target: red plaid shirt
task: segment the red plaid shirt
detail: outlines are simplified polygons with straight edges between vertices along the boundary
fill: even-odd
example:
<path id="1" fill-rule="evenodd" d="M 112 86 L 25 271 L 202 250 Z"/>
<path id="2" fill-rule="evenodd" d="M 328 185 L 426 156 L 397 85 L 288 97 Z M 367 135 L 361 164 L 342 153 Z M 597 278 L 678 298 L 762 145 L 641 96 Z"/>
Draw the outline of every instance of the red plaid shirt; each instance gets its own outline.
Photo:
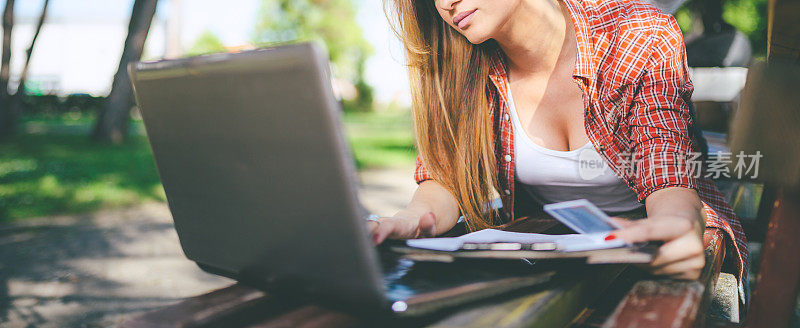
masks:
<path id="1" fill-rule="evenodd" d="M 702 201 L 707 219 L 706 225 L 724 230 L 737 257 L 741 290 L 745 280 L 748 253 L 745 236 L 734 212 L 726 202 L 713 181 L 704 175 L 691 172 L 690 157 L 697 151 L 689 131 L 693 121 L 689 108 L 693 86 L 688 73 L 682 34 L 674 18 L 647 4 L 626 0 L 563 0 L 570 12 L 577 36 L 578 54 L 573 78 L 583 91 L 585 128 L 592 144 L 605 161 L 637 195 L 641 203 L 653 192 L 666 187 L 682 187 L 695 189 Z M 513 123 L 510 121 L 506 86 L 507 72 L 502 53 L 499 49 L 492 61 L 488 94 L 494 138 L 503 212 L 507 219 L 514 220 L 514 184 L 515 160 Z M 415 178 L 418 183 L 431 178 L 418 155 Z"/>

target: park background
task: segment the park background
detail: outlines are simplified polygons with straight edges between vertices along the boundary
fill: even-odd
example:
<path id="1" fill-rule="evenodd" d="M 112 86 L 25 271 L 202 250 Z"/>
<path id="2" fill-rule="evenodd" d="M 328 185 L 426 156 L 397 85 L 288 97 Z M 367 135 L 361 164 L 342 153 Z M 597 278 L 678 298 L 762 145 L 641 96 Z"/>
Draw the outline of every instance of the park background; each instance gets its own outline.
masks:
<path id="1" fill-rule="evenodd" d="M 122 137 L 97 136 L 98 115 L 109 108 L 106 102 L 121 56 L 134 0 L 116 0 L 52 1 L 32 52 L 24 90 L 17 91 L 25 59 L 45 1 L 21 1 L 14 6 L 15 23 L 12 29 L 8 91 L 22 102 L 16 129 L 4 128 L 4 140 L 0 142 L 0 221 L 77 212 L 165 200 L 137 110 L 126 111 L 129 127 Z M 294 40 L 316 40 L 327 44 L 333 64 L 336 90 L 343 101 L 347 131 L 359 167 L 407 166 L 414 158 L 412 128 L 408 110 L 410 101 L 402 46 L 396 39 L 384 15 L 381 0 L 241 0 L 224 2 L 205 0 L 163 0 L 158 3 L 143 51 L 143 60 L 184 57 L 217 52 L 232 52 Z M 756 59 L 765 55 L 766 0 L 730 0 L 723 3 L 723 18 L 751 39 Z M 688 38 L 702 30 L 692 3 L 688 1 L 674 14 Z"/>
<path id="2" fill-rule="evenodd" d="M 124 315 L 152 309 L 232 282 L 202 273 L 181 255 L 139 112 L 133 105 L 129 85 L 114 86 L 120 64 L 140 52 L 142 60 L 156 60 L 253 49 L 285 42 L 314 40 L 326 45 L 332 61 L 333 85 L 342 105 L 346 133 L 353 149 L 366 206 L 384 215 L 404 204 L 413 189 L 414 139 L 409 111 L 410 99 L 402 45 L 397 41 L 383 12 L 383 0 L 85 0 L 36 0 L 16 1 L 0 0 L 3 16 L 3 53 L 0 71 L 0 325 L 23 326 L 107 326 L 117 324 Z M 750 40 L 754 59 L 763 59 L 766 51 L 766 0 L 722 0 L 722 18 Z M 702 34 L 704 28 L 698 8 L 712 1 L 694 0 L 684 3 L 674 14 L 688 42 Z M 137 36 L 147 39 L 139 50 L 134 44 Z"/>

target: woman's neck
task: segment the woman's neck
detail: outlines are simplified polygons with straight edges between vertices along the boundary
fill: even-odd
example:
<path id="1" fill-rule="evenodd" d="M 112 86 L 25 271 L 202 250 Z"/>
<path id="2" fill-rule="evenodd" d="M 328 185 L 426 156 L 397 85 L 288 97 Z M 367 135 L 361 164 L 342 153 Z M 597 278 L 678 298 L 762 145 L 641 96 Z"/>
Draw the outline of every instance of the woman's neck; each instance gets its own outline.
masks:
<path id="1" fill-rule="evenodd" d="M 550 74 L 558 63 L 573 59 L 576 54 L 573 38 L 574 30 L 569 29 L 572 25 L 569 17 L 559 0 L 525 0 L 510 18 L 506 24 L 502 26 L 498 34 L 495 38 L 508 59 L 509 69 L 517 74 L 526 76 L 533 75 Z"/>

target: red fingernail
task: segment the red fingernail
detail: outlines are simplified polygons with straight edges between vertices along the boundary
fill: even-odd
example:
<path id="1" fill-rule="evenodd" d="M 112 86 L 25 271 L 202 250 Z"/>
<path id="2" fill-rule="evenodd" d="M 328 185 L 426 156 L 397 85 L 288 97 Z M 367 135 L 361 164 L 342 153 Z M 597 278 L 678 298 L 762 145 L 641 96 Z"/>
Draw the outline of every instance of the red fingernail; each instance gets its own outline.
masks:
<path id="1" fill-rule="evenodd" d="M 606 241 L 608 241 L 616 239 L 616 236 L 612 234 L 610 234 L 603 239 Z"/>

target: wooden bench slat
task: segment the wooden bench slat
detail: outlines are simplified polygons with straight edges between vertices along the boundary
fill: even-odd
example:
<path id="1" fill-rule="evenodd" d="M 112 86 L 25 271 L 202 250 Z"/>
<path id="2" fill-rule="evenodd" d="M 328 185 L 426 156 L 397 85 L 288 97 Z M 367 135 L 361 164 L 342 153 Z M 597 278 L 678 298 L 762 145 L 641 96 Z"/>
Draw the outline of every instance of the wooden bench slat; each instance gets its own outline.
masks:
<path id="1" fill-rule="evenodd" d="M 429 324 L 435 327 L 464 326 L 469 327 L 511 327 L 524 326 L 543 327 L 564 326 L 568 324 L 605 290 L 624 269 L 626 265 L 606 265 L 586 266 L 575 263 L 564 263 L 561 272 L 550 282 L 544 285 L 523 290 L 507 295 L 505 299 L 496 298 L 461 306 L 457 310 L 418 320 L 419 324 Z M 192 327 L 215 326 L 223 322 L 229 327 L 245 326 L 250 327 L 349 327 L 367 324 L 358 318 L 317 306 L 297 304 L 268 296 L 261 292 L 241 285 L 234 286 L 193 298 L 172 306 L 145 314 L 125 323 L 124 327 Z M 551 228 L 556 224 L 553 220 L 532 219 L 525 222 L 516 222 L 504 228 L 514 231 L 539 231 Z"/>
<path id="2" fill-rule="evenodd" d="M 567 325 L 594 299 L 623 271 L 626 265 L 604 265 L 581 269 L 584 273 L 574 274 L 562 273 L 544 290 L 508 300 L 464 310 L 433 323 L 430 327 L 557 327 Z"/>
<path id="3" fill-rule="evenodd" d="M 325 308 L 313 306 L 305 306 L 271 319 L 267 321 L 258 323 L 252 326 L 254 328 L 291 328 L 344 327 L 355 327 L 360 325 L 360 321 L 351 316 L 339 312 L 335 312 Z"/>
<path id="4" fill-rule="evenodd" d="M 779 62 L 798 63 L 800 60 L 800 26 L 797 25 L 797 15 L 800 14 L 800 2 L 789 0 L 770 0 L 768 3 L 769 8 L 768 23 L 768 57 L 770 62 Z"/>
<path id="5" fill-rule="evenodd" d="M 604 322 L 603 327 L 688 327 L 701 324 L 705 310 L 710 303 L 710 297 L 718 277 L 725 254 L 724 239 L 724 234 L 720 229 L 709 228 L 704 235 L 704 241 L 706 256 L 706 264 L 698 281 L 653 280 L 646 280 L 637 282 L 608 319 Z"/>
<path id="6" fill-rule="evenodd" d="M 800 232 L 800 188 L 781 188 L 778 192 L 775 202 L 771 204 L 773 208 L 766 239 L 762 249 L 760 262 L 754 290 L 751 298 L 746 322 L 748 327 L 777 327 L 786 326 L 791 322 L 800 286 L 798 279 L 800 275 L 800 241 L 797 237 Z"/>
<path id="7" fill-rule="evenodd" d="M 122 327 L 129 328 L 171 327 L 195 327 L 212 326 L 229 319 L 230 326 L 235 326 L 234 321 L 244 324 L 253 320 L 254 315 L 260 317 L 265 317 L 287 311 L 299 305 L 295 302 L 285 301 L 281 302 L 268 296 L 262 291 L 239 284 L 235 284 L 228 287 L 219 289 L 206 294 L 189 298 L 176 304 L 133 317 L 123 322 Z"/>

